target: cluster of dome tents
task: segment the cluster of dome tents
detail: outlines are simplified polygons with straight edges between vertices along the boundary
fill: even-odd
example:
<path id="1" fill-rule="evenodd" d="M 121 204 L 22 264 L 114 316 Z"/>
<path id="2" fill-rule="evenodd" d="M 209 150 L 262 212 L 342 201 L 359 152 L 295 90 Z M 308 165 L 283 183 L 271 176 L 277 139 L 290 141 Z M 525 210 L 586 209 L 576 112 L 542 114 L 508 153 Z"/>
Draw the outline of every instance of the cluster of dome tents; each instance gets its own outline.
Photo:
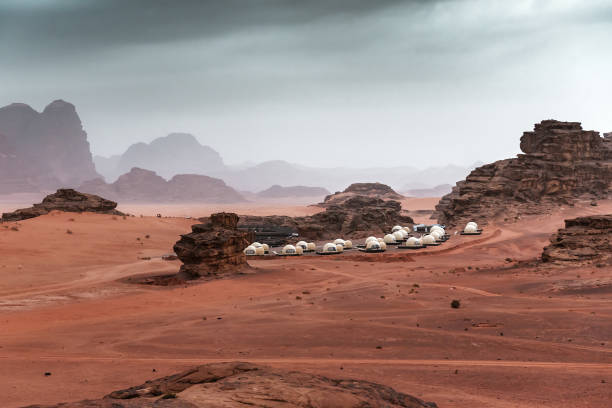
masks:
<path id="1" fill-rule="evenodd" d="M 373 253 L 386 251 L 388 246 L 395 246 L 399 249 L 418 249 L 430 246 L 439 246 L 451 237 L 446 232 L 444 226 L 435 224 L 437 225 L 426 226 L 422 225 L 422 229 L 417 230 L 424 232 L 418 237 L 412 236 L 410 228 L 397 225 L 392 228 L 391 232 L 380 238 L 372 236 L 368 237 L 363 245 L 356 245 L 360 251 Z M 298 256 L 307 253 L 315 253 L 319 255 L 325 255 L 338 254 L 354 248 L 352 241 L 339 238 L 331 242 L 325 243 L 319 250 L 314 242 L 299 241 L 294 245 L 289 244 L 282 247 L 280 252 L 273 251 L 273 255 L 284 256 Z M 270 254 L 270 249 L 268 245 L 254 242 L 243 251 L 248 256 L 258 256 Z M 469 222 L 461 233 L 463 235 L 480 235 L 482 231 L 475 222 Z M 413 230 L 417 231 L 416 226 Z"/>

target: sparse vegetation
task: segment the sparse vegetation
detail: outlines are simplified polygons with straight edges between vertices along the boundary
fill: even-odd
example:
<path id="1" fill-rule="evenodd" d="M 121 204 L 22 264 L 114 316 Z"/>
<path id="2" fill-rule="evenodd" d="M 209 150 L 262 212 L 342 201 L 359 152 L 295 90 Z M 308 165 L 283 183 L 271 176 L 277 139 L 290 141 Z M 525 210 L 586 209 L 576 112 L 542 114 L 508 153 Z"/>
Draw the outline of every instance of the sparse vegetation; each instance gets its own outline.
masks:
<path id="1" fill-rule="evenodd" d="M 450 306 L 451 304 L 451 308 L 457 309 L 460 308 L 460 301 L 455 299 L 453 301 L 452 299 Z"/>

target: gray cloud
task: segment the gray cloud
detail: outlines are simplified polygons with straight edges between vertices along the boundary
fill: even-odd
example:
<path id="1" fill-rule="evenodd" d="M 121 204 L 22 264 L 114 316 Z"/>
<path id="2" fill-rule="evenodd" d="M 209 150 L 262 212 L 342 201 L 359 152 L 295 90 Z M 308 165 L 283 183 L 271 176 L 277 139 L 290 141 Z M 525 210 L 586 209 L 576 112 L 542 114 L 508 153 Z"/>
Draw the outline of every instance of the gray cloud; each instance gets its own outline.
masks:
<path id="1" fill-rule="evenodd" d="M 18 100 L 40 107 L 57 97 L 76 103 L 96 153 L 117 153 L 135 141 L 148 140 L 172 131 L 189 131 L 219 150 L 229 162 L 282 158 L 306 164 L 402 165 L 416 151 L 439 152 L 444 162 L 463 163 L 507 157 L 517 151 L 519 134 L 541 119 L 552 117 L 567 120 L 582 120 L 589 129 L 612 130 L 604 109 L 612 91 L 612 58 L 607 49 L 612 37 L 612 5 L 605 1 L 542 0 L 494 1 L 486 0 L 408 1 L 326 0 L 304 1 L 118 1 L 51 1 L 7 0 L 0 4 L 0 52 L 7 57 L 0 66 L 0 105 Z M 419 165 L 428 165 L 431 153 L 412 159 Z"/>

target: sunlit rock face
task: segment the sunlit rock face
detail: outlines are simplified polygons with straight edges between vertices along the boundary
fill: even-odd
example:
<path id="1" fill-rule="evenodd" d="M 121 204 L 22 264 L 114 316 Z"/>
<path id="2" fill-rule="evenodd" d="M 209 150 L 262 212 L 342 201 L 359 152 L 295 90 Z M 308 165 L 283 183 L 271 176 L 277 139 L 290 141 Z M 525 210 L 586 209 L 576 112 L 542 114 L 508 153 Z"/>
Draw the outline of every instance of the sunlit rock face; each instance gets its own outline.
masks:
<path id="1" fill-rule="evenodd" d="M 524 133 L 521 139 L 521 149 L 524 153 L 512 159 L 503 160 L 482 166 L 472 171 L 464 181 L 458 182 L 451 192 L 442 198 L 436 207 L 433 218 L 437 218 L 440 223 L 453 226 L 478 218 L 482 224 L 496 217 L 502 217 L 507 221 L 513 220 L 525 214 L 534 214 L 545 213 L 561 205 L 571 205 L 581 200 L 595 200 L 609 197 L 612 184 L 612 142 L 609 134 L 602 138 L 596 131 L 584 131 L 579 122 L 563 122 L 552 120 L 545 120 L 535 126 L 534 131 Z"/>

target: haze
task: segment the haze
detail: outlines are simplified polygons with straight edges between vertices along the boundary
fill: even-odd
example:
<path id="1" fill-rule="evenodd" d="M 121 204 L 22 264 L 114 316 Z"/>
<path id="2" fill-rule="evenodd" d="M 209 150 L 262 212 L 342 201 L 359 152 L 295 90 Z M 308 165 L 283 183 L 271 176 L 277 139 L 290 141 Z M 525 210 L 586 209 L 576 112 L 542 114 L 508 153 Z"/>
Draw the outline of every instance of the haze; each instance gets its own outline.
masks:
<path id="1" fill-rule="evenodd" d="M 220 152 L 227 164 L 280 159 L 312 166 L 346 166 L 353 167 L 446 164 L 470 164 L 478 160 L 486 162 L 518 154 L 518 136 L 544 118 L 583 122 L 584 128 L 612 132 L 608 109 L 612 86 L 612 56 L 608 50 L 612 40 L 612 5 L 606 1 L 391 1 L 199 1 L 6 1 L 0 2 L 0 106 L 21 101 L 39 109 L 58 97 L 76 104 L 95 155 L 121 154 L 132 142 L 147 141 L 172 132 L 190 132 Z"/>

